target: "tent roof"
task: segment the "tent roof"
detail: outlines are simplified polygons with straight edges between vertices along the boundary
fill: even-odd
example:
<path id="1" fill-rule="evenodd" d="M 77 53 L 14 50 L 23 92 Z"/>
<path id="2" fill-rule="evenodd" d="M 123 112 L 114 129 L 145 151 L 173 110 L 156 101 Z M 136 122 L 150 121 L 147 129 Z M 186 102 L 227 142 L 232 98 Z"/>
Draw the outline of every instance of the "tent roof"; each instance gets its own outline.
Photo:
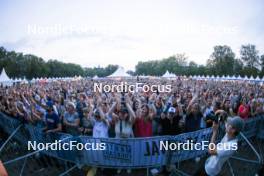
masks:
<path id="1" fill-rule="evenodd" d="M 93 78 L 94 79 L 98 79 L 99 78 L 96 74 Z"/>
<path id="2" fill-rule="evenodd" d="M 177 76 L 176 75 L 172 73 L 169 73 L 168 69 L 162 76 L 162 77 L 169 78 Z"/>
<path id="3" fill-rule="evenodd" d="M 131 75 L 130 75 L 127 73 L 126 73 L 124 68 L 122 67 L 118 67 L 118 68 L 115 72 L 108 76 L 106 77 L 131 77 Z"/>
<path id="4" fill-rule="evenodd" d="M 3 67 L 0 77 L 0 82 L 12 82 L 12 81 L 7 75 L 4 68 Z"/>

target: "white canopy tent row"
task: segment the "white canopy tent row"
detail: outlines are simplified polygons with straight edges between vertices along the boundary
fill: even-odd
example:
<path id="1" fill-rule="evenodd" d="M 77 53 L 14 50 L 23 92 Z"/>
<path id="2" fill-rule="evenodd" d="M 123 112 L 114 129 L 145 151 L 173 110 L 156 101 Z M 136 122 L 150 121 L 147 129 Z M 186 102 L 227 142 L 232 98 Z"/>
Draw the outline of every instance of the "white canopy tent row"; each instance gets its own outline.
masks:
<path id="1" fill-rule="evenodd" d="M 13 83 L 22 83 L 27 84 L 28 82 L 28 80 L 24 77 L 23 79 L 19 78 L 12 79 Z"/>
<path id="2" fill-rule="evenodd" d="M 84 78 L 81 76 L 75 76 L 73 77 L 54 77 L 46 78 L 48 77 L 41 78 L 43 77 L 39 78 L 38 77 L 36 78 L 32 78 L 30 82 L 32 83 L 39 82 L 51 82 L 61 80 L 66 81 L 79 80 Z"/>
<path id="3" fill-rule="evenodd" d="M 168 70 L 161 76 L 164 78 L 172 78 L 176 77 L 176 75 L 172 73 L 171 74 Z"/>
<path id="4" fill-rule="evenodd" d="M 216 76 L 212 75 L 213 76 L 206 75 L 208 76 L 201 75 L 203 76 L 197 75 L 199 76 L 195 75 L 193 76 L 189 76 L 189 78 L 199 80 L 206 80 L 225 81 L 236 81 L 234 80 L 240 81 L 238 80 L 245 81 L 260 82 L 264 82 L 264 77 L 261 79 L 258 75 L 255 79 L 252 75 L 249 79 L 247 76 L 243 78 L 239 75 L 240 76 L 228 76 L 230 75 L 220 77 L 219 75 Z M 93 77 L 92 77 L 94 80 L 99 79 L 103 79 L 122 78 L 132 78 L 132 76 L 126 73 L 124 69 L 121 67 L 119 67 L 115 72 L 108 76 L 104 78 L 101 78 L 96 75 Z M 63 80 L 65 81 L 78 80 L 83 78 L 79 76 L 74 76 L 76 77 L 64 77 L 44 78 L 34 78 L 30 81 L 33 82 L 50 82 L 58 80 Z M 178 77 L 174 74 L 170 73 L 167 71 L 160 77 L 150 76 L 141 75 L 138 77 L 145 78 L 150 78 L 154 79 L 165 78 L 170 78 L 170 79 Z M 182 76 L 180 77 L 184 77 L 188 78 L 186 76 Z"/>
<path id="5" fill-rule="evenodd" d="M 198 80 L 209 80 L 226 81 L 233 81 L 231 80 L 236 81 L 234 80 L 240 81 L 238 80 L 245 81 L 260 82 L 264 82 L 264 77 L 261 79 L 258 75 L 255 79 L 252 75 L 250 78 L 246 76 L 244 78 L 239 75 L 240 76 L 234 76 L 236 75 L 231 76 L 227 75 L 228 76 L 221 76 L 223 77 L 217 76 L 215 78 L 214 74 L 213 76 L 206 75 L 208 76 L 201 75 L 203 76 L 197 75 L 199 76 L 196 75 L 192 76 L 190 78 Z"/>

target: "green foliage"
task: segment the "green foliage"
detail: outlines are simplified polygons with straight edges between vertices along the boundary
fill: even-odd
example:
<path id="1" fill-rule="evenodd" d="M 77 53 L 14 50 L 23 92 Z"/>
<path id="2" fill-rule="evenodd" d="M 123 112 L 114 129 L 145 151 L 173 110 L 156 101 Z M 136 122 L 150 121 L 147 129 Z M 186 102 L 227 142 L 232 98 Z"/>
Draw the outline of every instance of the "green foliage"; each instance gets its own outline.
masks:
<path id="1" fill-rule="evenodd" d="M 261 73 L 263 76 L 264 74 L 264 55 L 261 55 L 260 59 Z"/>
<path id="2" fill-rule="evenodd" d="M 136 66 L 136 74 L 139 75 L 157 75 L 159 76 L 165 73 L 166 71 L 167 70 L 174 73 L 179 74 L 184 70 L 181 69 L 187 65 L 187 57 L 183 54 L 176 54 L 178 55 L 171 56 L 171 57 L 160 60 L 156 60 L 143 62 L 139 62 Z"/>
<path id="3" fill-rule="evenodd" d="M 99 67 L 89 68 L 84 68 L 85 75 L 92 77 L 96 75 L 99 77 L 105 77 L 111 74 L 115 71 L 117 70 L 118 66 L 119 65 L 108 65 L 108 66 L 104 68 L 102 67 L 101 67 L 97 66 Z"/>
<path id="4" fill-rule="evenodd" d="M 259 58 L 255 45 L 249 45 L 242 45 L 240 53 L 240 58 L 235 58 L 235 54 L 229 46 L 225 45 L 221 45 L 215 46 L 213 52 L 208 60 L 206 65 L 199 65 L 193 61 L 192 61 L 187 64 L 187 56 L 180 54 L 165 59 L 142 62 L 139 62 L 136 66 L 136 75 L 160 75 L 164 74 L 167 70 L 178 75 L 213 75 L 217 76 L 228 75 L 233 75 L 250 76 L 252 75 L 256 77 L 257 75 L 264 76 L 264 54 Z"/>
<path id="5" fill-rule="evenodd" d="M 264 76 L 264 55 L 259 56 L 257 51 L 255 45 L 247 44 L 249 45 L 242 45 L 240 51 L 240 58 L 235 58 L 235 54 L 229 46 L 223 45 L 214 46 L 212 53 L 207 61 L 207 65 L 199 65 L 193 61 L 187 63 L 187 56 L 184 54 L 177 54 L 173 56 L 159 60 L 154 60 L 143 62 L 138 62 L 135 72 L 131 71 L 127 71 L 130 75 L 151 75 L 160 76 L 164 74 L 166 70 L 177 75 L 211 75 L 220 76 L 225 75 L 258 76 L 256 75 Z M 84 68 L 79 65 L 71 63 L 66 63 L 56 60 L 51 60 L 45 61 L 40 57 L 31 54 L 25 55 L 22 53 L 17 53 L 13 51 L 7 51 L 4 47 L 0 47 L 0 69 L 5 68 L 9 77 L 25 77 L 29 79 L 39 77 L 68 77 L 77 76 L 88 76 L 92 77 L 96 75 L 100 77 L 104 77 L 113 73 L 118 67 L 117 65 L 109 65 L 106 67 L 102 67 Z"/>
<path id="6" fill-rule="evenodd" d="M 247 44 L 249 45 L 242 45 L 240 50 L 241 60 L 244 61 L 246 67 L 248 67 L 252 69 L 259 66 L 259 60 L 258 51 L 256 49 L 255 45 Z"/>
<path id="7" fill-rule="evenodd" d="M 91 76 L 98 75 L 99 77 L 108 76 L 116 70 L 118 66 L 116 65 L 109 65 L 105 68 L 98 67 L 90 68 L 83 68 L 79 65 L 71 63 L 64 63 L 57 60 L 48 60 L 46 63 L 42 58 L 29 54 L 24 56 L 23 53 L 17 53 L 13 51 L 7 52 L 4 47 L 0 47 L 0 69 L 5 68 L 7 73 L 11 77 L 25 77 L 29 79 L 40 77 L 70 77 L 82 75 L 80 76 Z"/>
<path id="8" fill-rule="evenodd" d="M 231 48 L 228 46 L 224 45 L 224 46 L 219 45 L 214 47 L 214 51 L 211 56 L 211 57 L 207 62 L 207 66 L 212 69 L 212 74 L 217 75 L 223 75 L 227 73 L 230 75 L 233 75 L 234 73 L 234 67 L 235 55 Z"/>

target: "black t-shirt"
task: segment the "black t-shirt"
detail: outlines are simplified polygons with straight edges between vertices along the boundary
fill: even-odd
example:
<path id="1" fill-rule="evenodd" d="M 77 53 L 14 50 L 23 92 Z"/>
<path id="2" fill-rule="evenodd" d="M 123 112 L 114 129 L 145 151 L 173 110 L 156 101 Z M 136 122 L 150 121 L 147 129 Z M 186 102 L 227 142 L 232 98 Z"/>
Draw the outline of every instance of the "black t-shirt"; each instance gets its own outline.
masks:
<path id="1" fill-rule="evenodd" d="M 180 133 L 179 122 L 179 121 L 181 118 L 182 117 L 178 115 L 176 116 L 175 116 L 171 119 L 168 118 L 160 119 L 160 123 L 162 128 L 162 132 L 161 130 L 162 135 L 176 135 Z"/>
<path id="2" fill-rule="evenodd" d="M 200 129 L 201 118 L 203 117 L 203 114 L 200 112 L 196 114 L 191 113 L 186 116 L 185 127 L 185 132 L 190 132 L 195 131 Z"/>

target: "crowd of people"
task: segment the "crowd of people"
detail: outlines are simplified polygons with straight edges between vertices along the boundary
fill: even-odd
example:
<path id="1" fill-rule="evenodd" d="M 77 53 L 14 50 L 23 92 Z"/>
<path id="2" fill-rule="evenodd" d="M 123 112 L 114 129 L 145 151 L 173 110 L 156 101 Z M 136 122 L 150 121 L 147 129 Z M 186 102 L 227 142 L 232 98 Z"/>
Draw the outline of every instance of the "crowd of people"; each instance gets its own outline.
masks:
<path id="1" fill-rule="evenodd" d="M 92 136 L 96 138 L 106 138 L 110 137 L 121 138 L 146 137 L 164 135 L 176 135 L 181 133 L 194 131 L 212 126 L 212 120 L 207 118 L 208 115 L 219 110 L 224 110 L 228 116 L 239 116 L 243 119 L 246 119 L 263 114 L 264 110 L 264 89 L 263 85 L 241 81 L 227 81 L 229 82 L 206 80 L 195 80 L 183 78 L 179 78 L 175 80 L 151 79 L 140 79 L 134 80 L 122 80 L 130 84 L 134 84 L 138 82 L 149 85 L 154 84 L 168 84 L 172 86 L 171 92 L 158 92 L 158 90 L 145 92 L 144 91 L 132 92 L 94 92 L 93 85 L 96 81 L 105 84 L 118 84 L 121 80 L 95 80 L 88 79 L 65 81 L 40 82 L 29 84 L 17 84 L 10 87 L 1 86 L 0 91 L 0 111 L 25 123 L 29 123 L 43 129 L 44 133 L 55 132 L 64 132 L 74 135 L 85 135 Z"/>

